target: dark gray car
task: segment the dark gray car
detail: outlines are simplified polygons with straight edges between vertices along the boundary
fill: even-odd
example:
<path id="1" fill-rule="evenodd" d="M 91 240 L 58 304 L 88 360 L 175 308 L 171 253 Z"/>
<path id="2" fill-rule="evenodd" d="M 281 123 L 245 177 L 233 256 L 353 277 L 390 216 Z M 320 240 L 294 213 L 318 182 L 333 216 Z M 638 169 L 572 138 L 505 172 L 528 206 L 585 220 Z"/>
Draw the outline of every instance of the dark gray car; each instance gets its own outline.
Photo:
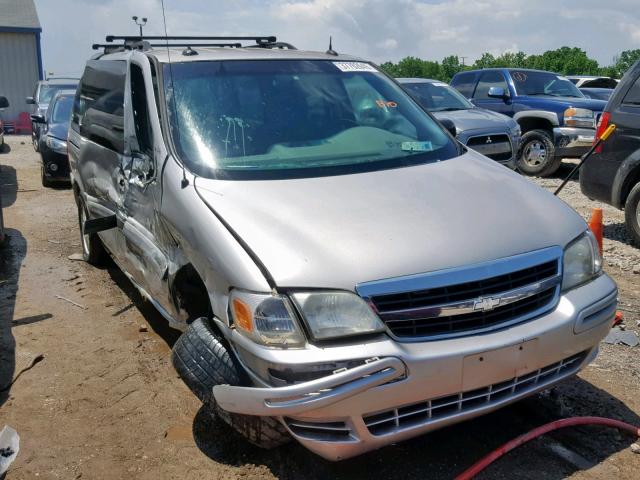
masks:
<path id="1" fill-rule="evenodd" d="M 520 127 L 516 121 L 502 114 L 476 107 L 456 90 L 445 83 L 436 80 L 417 78 L 399 78 L 398 81 L 422 106 L 439 120 L 449 120 L 455 125 L 456 137 L 459 141 L 482 154 L 511 168 L 515 168 L 516 157 L 520 143 L 521 132 Z"/>
<path id="2" fill-rule="evenodd" d="M 635 244 L 640 247 L 640 61 L 637 61 L 627 72 L 613 93 L 600 119 L 595 138 L 601 137 L 609 125 L 614 124 L 616 128 L 607 141 L 597 148 L 592 158 L 584 164 L 580 174 L 580 182 L 582 191 L 587 197 L 601 201 L 624 210 L 626 227 Z"/>
<path id="3" fill-rule="evenodd" d="M 51 78 L 46 80 L 42 80 L 37 83 L 32 97 L 26 97 L 25 102 L 31 107 L 28 113 L 38 115 L 45 115 L 48 109 L 51 100 L 57 91 L 70 89 L 75 90 L 79 80 L 75 78 Z M 40 124 L 36 122 L 32 122 L 32 141 L 35 151 L 39 152 L 39 147 L 40 137 L 43 132 Z"/>

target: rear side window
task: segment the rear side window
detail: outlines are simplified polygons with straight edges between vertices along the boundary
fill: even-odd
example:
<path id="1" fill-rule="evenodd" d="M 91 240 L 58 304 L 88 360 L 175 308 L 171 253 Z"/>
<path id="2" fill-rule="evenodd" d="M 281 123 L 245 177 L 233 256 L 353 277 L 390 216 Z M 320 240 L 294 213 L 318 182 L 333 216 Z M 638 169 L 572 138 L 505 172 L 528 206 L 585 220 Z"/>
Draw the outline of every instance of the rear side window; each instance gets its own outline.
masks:
<path id="1" fill-rule="evenodd" d="M 640 106 L 640 77 L 638 77 L 625 96 L 622 102 L 624 104 L 632 105 L 636 106 Z"/>
<path id="2" fill-rule="evenodd" d="M 467 73 L 461 73 L 455 76 L 451 83 L 452 86 L 456 88 L 459 92 L 467 98 L 471 98 L 472 97 L 475 84 L 476 73 L 471 72 Z"/>
<path id="3" fill-rule="evenodd" d="M 124 145 L 124 92 L 126 76 L 126 61 L 97 60 L 88 62 L 75 98 L 73 111 L 71 128 L 77 131 L 84 137 L 104 147 L 119 153 L 123 153 Z"/>
<path id="4" fill-rule="evenodd" d="M 152 155 L 153 151 L 153 142 L 152 133 L 146 95 L 146 91 L 143 73 L 139 65 L 131 64 L 131 90 L 132 106 L 134 118 L 134 125 L 139 148 L 141 152 Z"/>
<path id="5" fill-rule="evenodd" d="M 483 73 L 480 78 L 478 85 L 474 94 L 474 99 L 489 99 L 488 93 L 490 88 L 495 87 L 503 88 L 507 93 L 508 89 L 507 84 L 504 77 L 501 72 L 495 71 L 489 71 Z"/>

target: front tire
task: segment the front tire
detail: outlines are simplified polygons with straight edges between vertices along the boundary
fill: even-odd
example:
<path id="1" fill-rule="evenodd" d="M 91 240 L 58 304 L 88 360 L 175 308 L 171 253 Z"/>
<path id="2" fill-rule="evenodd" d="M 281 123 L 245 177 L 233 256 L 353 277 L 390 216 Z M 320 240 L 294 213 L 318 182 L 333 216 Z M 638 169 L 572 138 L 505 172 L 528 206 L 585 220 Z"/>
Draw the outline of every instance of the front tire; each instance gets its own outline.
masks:
<path id="1" fill-rule="evenodd" d="M 544 177 L 549 176 L 556 172 L 561 164 L 561 158 L 555 156 L 555 147 L 551 135 L 546 130 L 533 130 L 526 132 L 523 136 L 517 162 L 518 169 L 527 175 Z"/>
<path id="2" fill-rule="evenodd" d="M 42 165 L 41 168 L 41 180 L 43 187 L 48 188 L 52 187 L 52 183 L 50 179 L 46 177 L 45 172 L 44 165 Z"/>
<path id="3" fill-rule="evenodd" d="M 40 151 L 39 144 L 39 140 L 37 134 L 33 133 L 35 134 L 32 134 L 32 142 L 35 152 L 39 152 Z M 33 126 L 33 124 L 32 123 L 32 128 L 34 129 L 37 128 Z"/>
<path id="4" fill-rule="evenodd" d="M 83 259 L 88 263 L 95 266 L 99 266 L 103 264 L 107 256 L 107 253 L 100 238 L 96 233 L 88 234 L 84 234 L 84 224 L 88 218 L 88 210 L 83 201 L 78 197 L 78 218 Z"/>
<path id="5" fill-rule="evenodd" d="M 640 183 L 637 183 L 632 189 L 627 198 L 625 205 L 625 219 L 626 227 L 636 246 L 640 247 Z"/>
<path id="6" fill-rule="evenodd" d="M 227 412 L 217 405 L 213 396 L 213 387 L 220 384 L 241 385 L 245 380 L 240 366 L 211 326 L 207 318 L 199 318 L 192 322 L 175 344 L 172 351 L 172 362 L 176 371 L 189 388 L 205 405 L 208 409 L 254 445 L 267 449 L 275 448 L 290 441 L 290 436 L 284 427 L 276 418 L 245 415 Z"/>

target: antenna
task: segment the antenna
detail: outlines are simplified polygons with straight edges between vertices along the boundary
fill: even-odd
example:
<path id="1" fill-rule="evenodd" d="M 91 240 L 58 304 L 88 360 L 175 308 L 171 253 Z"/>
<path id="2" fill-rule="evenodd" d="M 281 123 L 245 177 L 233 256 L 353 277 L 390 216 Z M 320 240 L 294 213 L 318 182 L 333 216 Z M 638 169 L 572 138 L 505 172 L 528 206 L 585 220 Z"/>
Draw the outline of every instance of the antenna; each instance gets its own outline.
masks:
<path id="1" fill-rule="evenodd" d="M 332 36 L 330 36 L 329 47 L 325 54 L 327 54 L 335 56 L 338 56 L 338 53 L 332 49 Z"/>
<path id="2" fill-rule="evenodd" d="M 165 41 L 167 52 L 169 69 L 171 81 L 171 100 L 173 104 L 173 108 L 176 116 L 176 123 L 179 124 L 179 117 L 175 98 L 175 94 L 173 76 L 172 65 L 170 56 L 169 41 L 167 32 L 167 28 L 165 12 L 164 0 L 161 0 L 162 11 L 164 28 L 165 36 Z M 182 177 L 181 186 L 183 189 L 190 184 L 186 176 L 186 171 L 184 163 L 184 159 L 179 162 L 182 168 Z M 180 134 L 180 129 L 178 124 L 177 133 L 179 137 Z"/>

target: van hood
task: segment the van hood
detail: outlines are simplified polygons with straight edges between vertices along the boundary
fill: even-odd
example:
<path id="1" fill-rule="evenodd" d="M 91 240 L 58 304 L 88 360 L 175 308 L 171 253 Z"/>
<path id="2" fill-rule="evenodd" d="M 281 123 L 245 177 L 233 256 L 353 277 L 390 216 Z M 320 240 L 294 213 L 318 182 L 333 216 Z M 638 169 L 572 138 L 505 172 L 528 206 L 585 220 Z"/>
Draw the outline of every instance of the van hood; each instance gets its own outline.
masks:
<path id="1" fill-rule="evenodd" d="M 587 229 L 584 220 L 566 204 L 529 181 L 472 151 L 445 161 L 382 171 L 336 176 L 281 180 L 237 181 L 197 178 L 194 186 L 205 203 L 228 223 L 266 267 L 279 287 L 311 287 L 353 290 L 358 283 L 478 263 L 552 246 L 564 246 Z"/>
<path id="2" fill-rule="evenodd" d="M 479 129 L 486 130 L 491 129 L 500 132 L 505 132 L 518 125 L 514 120 L 507 116 L 496 112 L 480 108 L 465 109 L 452 111 L 439 111 L 430 112 L 439 120 L 447 119 L 451 120 L 460 132 Z"/>

